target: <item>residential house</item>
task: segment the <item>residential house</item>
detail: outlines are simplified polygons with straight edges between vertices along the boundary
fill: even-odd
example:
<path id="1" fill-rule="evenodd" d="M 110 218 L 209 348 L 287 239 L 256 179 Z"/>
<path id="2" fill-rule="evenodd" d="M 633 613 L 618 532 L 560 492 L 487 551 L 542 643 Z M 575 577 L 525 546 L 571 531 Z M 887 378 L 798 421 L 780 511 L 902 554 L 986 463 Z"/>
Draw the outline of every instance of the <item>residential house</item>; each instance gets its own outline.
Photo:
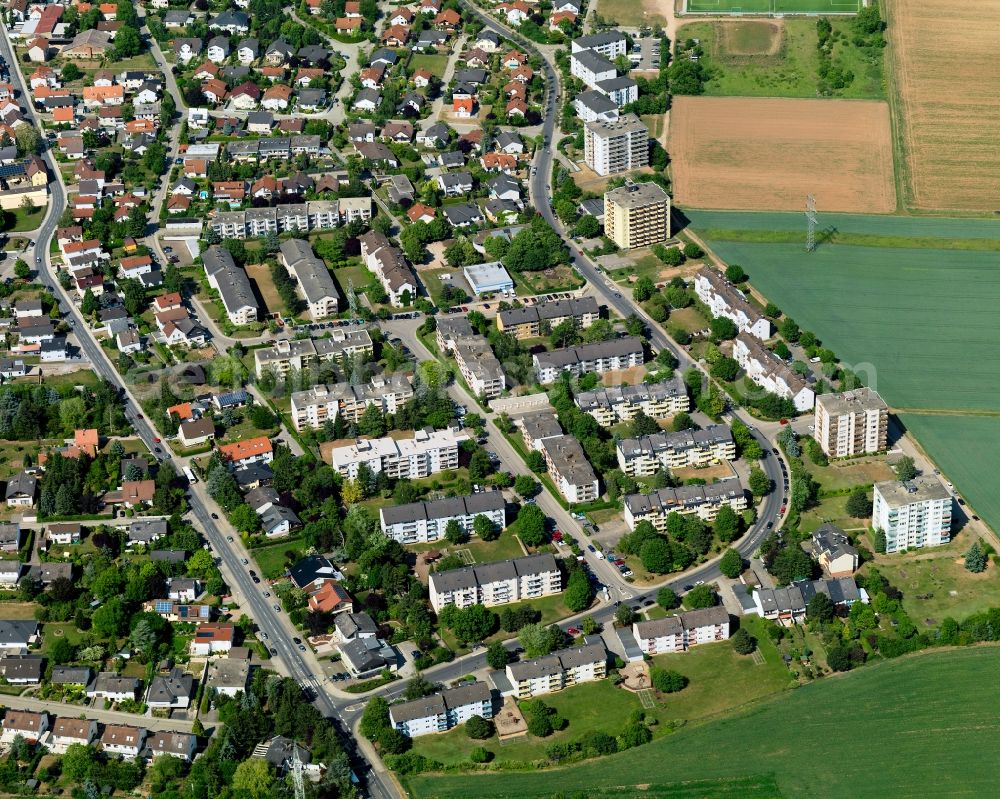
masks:
<path id="1" fill-rule="evenodd" d="M 155 676 L 150 684 L 146 697 L 147 705 L 151 708 L 169 709 L 180 708 L 187 708 L 190 704 L 193 688 L 193 676 L 175 667 L 168 674 Z M 197 629 L 201 630 L 206 625 L 202 625 Z"/>

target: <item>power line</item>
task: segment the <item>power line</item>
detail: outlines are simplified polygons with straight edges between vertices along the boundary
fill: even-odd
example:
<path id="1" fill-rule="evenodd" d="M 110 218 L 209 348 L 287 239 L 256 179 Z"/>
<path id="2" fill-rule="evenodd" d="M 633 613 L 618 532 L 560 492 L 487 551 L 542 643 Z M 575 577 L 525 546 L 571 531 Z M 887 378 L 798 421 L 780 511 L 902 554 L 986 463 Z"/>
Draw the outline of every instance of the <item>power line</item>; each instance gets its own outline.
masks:
<path id="1" fill-rule="evenodd" d="M 805 248 L 807 252 L 813 252 L 816 248 L 815 233 L 817 222 L 816 203 L 814 195 L 809 194 L 806 199 L 806 209 L 805 214 L 807 223 L 806 244 Z"/>

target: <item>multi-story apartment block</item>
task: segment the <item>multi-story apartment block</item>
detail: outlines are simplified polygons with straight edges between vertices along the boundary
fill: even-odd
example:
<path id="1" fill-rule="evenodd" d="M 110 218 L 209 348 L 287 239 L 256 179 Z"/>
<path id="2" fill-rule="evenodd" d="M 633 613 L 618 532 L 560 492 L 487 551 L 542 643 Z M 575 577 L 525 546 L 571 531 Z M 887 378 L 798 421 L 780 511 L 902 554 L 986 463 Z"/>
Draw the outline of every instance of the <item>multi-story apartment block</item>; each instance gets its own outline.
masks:
<path id="1" fill-rule="evenodd" d="M 695 290 L 700 300 L 707 305 L 713 317 L 727 318 L 734 322 L 738 329 L 764 341 L 771 336 L 772 328 L 771 322 L 748 302 L 744 294 L 715 269 L 705 265 L 697 274 L 694 281 Z"/>
<path id="2" fill-rule="evenodd" d="M 375 273 L 387 294 L 392 305 L 399 306 L 408 306 L 417 296 L 417 281 L 401 250 L 391 244 L 384 234 L 378 231 L 369 231 L 360 238 L 362 257 L 368 267 Z"/>
<path id="3" fill-rule="evenodd" d="M 218 292 L 230 321 L 234 325 L 245 325 L 258 320 L 258 305 L 249 278 L 244 269 L 236 265 L 230 253 L 221 246 L 216 245 L 210 247 L 201 255 L 209 285 Z"/>
<path id="4" fill-rule="evenodd" d="M 952 521 L 953 499 L 946 487 L 939 480 L 926 476 L 919 476 L 910 481 L 888 481 L 875 484 L 872 523 L 875 530 L 884 532 L 887 553 L 945 544 L 950 541 Z"/>
<path id="5" fill-rule="evenodd" d="M 585 329 L 599 319 L 600 308 L 595 298 L 585 297 L 545 302 L 536 305 L 500 311 L 497 316 L 497 326 L 499 330 L 509 333 L 518 339 L 535 338 L 544 335 L 543 330 L 545 325 L 549 331 L 568 320 L 573 320 L 574 324 L 580 328 Z"/>
<path id="6" fill-rule="evenodd" d="M 733 356 L 752 382 L 770 392 L 792 401 L 797 411 L 806 411 L 814 407 L 815 393 L 805 380 L 774 353 L 762 345 L 759 340 L 741 331 L 736 337 L 733 347 Z"/>
<path id="7" fill-rule="evenodd" d="M 596 500 L 600 494 L 597 476 L 587 458 L 579 441 L 571 435 L 562 435 L 542 439 L 540 451 L 545 459 L 549 475 L 567 502 L 576 503 Z"/>
<path id="8" fill-rule="evenodd" d="M 362 464 L 367 464 L 373 473 L 385 472 L 390 478 L 422 478 L 441 471 L 458 468 L 458 445 L 469 438 L 467 434 L 449 429 L 436 431 L 428 428 L 415 431 L 412 439 L 397 439 L 389 437 L 374 439 L 358 439 L 355 443 L 344 446 L 335 446 L 323 452 L 331 464 L 344 478 L 355 479 Z"/>
<path id="9" fill-rule="evenodd" d="M 223 239 L 230 238 L 246 239 L 292 231 L 305 231 L 330 229 L 357 220 L 366 221 L 371 219 L 371 197 L 331 200 L 309 201 L 305 203 L 284 205 L 271 208 L 252 208 L 241 211 L 220 212 L 209 222 L 209 227 Z"/>
<path id="10" fill-rule="evenodd" d="M 464 723 L 476 714 L 487 720 L 493 718 L 493 699 L 491 690 L 486 683 L 474 681 L 464 683 L 436 694 L 412 701 L 391 705 L 389 709 L 390 723 L 399 731 L 411 738 L 426 734 L 446 731 Z"/>
<path id="11" fill-rule="evenodd" d="M 453 354 L 460 371 L 467 384 L 477 396 L 485 396 L 488 400 L 500 396 L 506 387 L 506 376 L 500 363 L 486 339 L 475 332 L 465 317 L 442 318 L 438 323 L 436 341 L 441 352 Z"/>
<path id="12" fill-rule="evenodd" d="M 641 339 L 634 337 L 628 337 L 602 342 L 598 342 L 533 354 L 533 363 L 540 383 L 547 384 L 555 382 L 563 371 L 569 372 L 574 378 L 589 372 L 600 374 L 613 371 L 620 371 L 642 365 L 644 361 L 643 345 Z"/>
<path id="13" fill-rule="evenodd" d="M 686 485 L 675 488 L 662 488 L 650 494 L 635 494 L 626 496 L 624 503 L 624 518 L 631 531 L 640 522 L 648 519 L 659 532 L 666 531 L 669 513 L 695 514 L 705 521 L 713 520 L 722 506 L 727 505 L 737 512 L 747 509 L 747 499 L 744 491 L 738 480 L 732 479 L 708 485 Z"/>
<path id="14" fill-rule="evenodd" d="M 367 329 L 362 327 L 334 328 L 328 337 L 310 339 L 280 340 L 271 347 L 254 350 L 256 376 L 259 380 L 268 371 L 278 377 L 284 377 L 294 370 L 300 372 L 322 362 L 341 361 L 346 357 L 356 358 L 373 355 L 373 342 Z"/>
<path id="15" fill-rule="evenodd" d="M 300 239 L 288 239 L 280 244 L 280 254 L 282 263 L 298 283 L 299 290 L 306 300 L 311 318 L 315 320 L 338 313 L 340 296 L 332 277 L 323 260 L 317 257 L 307 241 Z"/>
<path id="16" fill-rule="evenodd" d="M 610 30 L 577 38 L 571 41 L 571 52 L 576 53 L 586 50 L 592 50 L 611 60 L 627 53 L 627 39 L 622 32 L 615 30 Z"/>
<path id="17" fill-rule="evenodd" d="M 591 89 L 597 89 L 600 82 L 613 79 L 618 75 L 614 64 L 601 54 L 591 49 L 585 49 L 571 54 L 570 63 L 572 76 L 578 78 Z"/>
<path id="18" fill-rule="evenodd" d="M 604 220 L 606 235 L 621 249 L 631 249 L 650 245 L 665 241 L 671 234 L 670 218 L 671 210 L 670 197 L 657 183 L 629 184 L 605 193 L 604 198 L 605 209 Z"/>
<path id="19" fill-rule="evenodd" d="M 355 385 L 348 383 L 339 383 L 331 385 L 319 385 L 307 390 L 293 393 L 291 397 L 291 415 L 296 431 L 322 428 L 325 423 L 339 417 L 348 422 L 357 422 L 367 407 L 376 404 L 385 414 L 395 414 L 402 404 L 411 399 L 414 394 L 412 386 L 404 374 L 376 375 L 368 385 Z"/>
<path id="20" fill-rule="evenodd" d="M 648 166 L 649 150 L 649 141 L 648 130 L 636 114 L 626 113 L 613 120 L 596 120 L 585 124 L 585 162 L 596 174 L 604 176 Z"/>
<path id="21" fill-rule="evenodd" d="M 684 382 L 679 376 L 659 383 L 641 384 L 597 389 L 576 394 L 574 400 L 578 408 L 595 418 L 602 427 L 609 427 L 619 423 L 631 421 L 640 411 L 653 418 L 664 418 L 690 410 L 690 402 Z"/>
<path id="22" fill-rule="evenodd" d="M 887 450 L 888 407 L 877 392 L 867 387 L 862 387 L 848 392 L 826 394 L 816 397 L 814 416 L 814 436 L 828 457 L 850 457 Z"/>
<path id="23" fill-rule="evenodd" d="M 555 692 L 574 685 L 605 678 L 607 674 L 607 651 L 602 643 L 594 643 L 573 649 L 561 650 L 557 653 L 533 660 L 511 663 L 506 666 L 506 677 L 514 689 L 514 696 L 519 699 Z"/>
<path id="24" fill-rule="evenodd" d="M 617 457 L 620 468 L 629 476 L 650 476 L 664 468 L 671 469 L 702 466 L 715 462 L 736 460 L 736 446 L 729 427 L 721 425 L 710 425 L 704 429 L 673 432 L 664 432 L 636 438 L 618 440 L 616 447 Z"/>
<path id="25" fill-rule="evenodd" d="M 563 436 L 564 432 L 552 412 L 548 411 L 541 411 L 522 416 L 518 420 L 526 446 L 531 450 L 541 452 L 543 443 L 546 439 Z"/>
<path id="26" fill-rule="evenodd" d="M 448 604 L 463 608 L 476 604 L 491 606 L 511 603 L 558 593 L 563 590 L 561 573 L 554 557 L 549 552 L 507 560 L 431 573 L 429 580 L 429 592 L 432 606 L 437 613 Z"/>
<path id="27" fill-rule="evenodd" d="M 501 491 L 485 491 L 464 497 L 453 497 L 380 508 L 381 530 L 389 537 L 404 544 L 428 543 L 444 538 L 448 524 L 454 520 L 467 535 L 473 535 L 475 519 L 481 515 L 490 520 L 496 529 L 505 528 L 505 499 Z"/>
<path id="28" fill-rule="evenodd" d="M 674 652 L 682 652 L 695 645 L 726 640 L 730 637 L 730 619 L 728 611 L 722 605 L 686 612 L 660 619 L 634 622 L 632 629 L 633 634 L 642 652 L 648 656 Z"/>

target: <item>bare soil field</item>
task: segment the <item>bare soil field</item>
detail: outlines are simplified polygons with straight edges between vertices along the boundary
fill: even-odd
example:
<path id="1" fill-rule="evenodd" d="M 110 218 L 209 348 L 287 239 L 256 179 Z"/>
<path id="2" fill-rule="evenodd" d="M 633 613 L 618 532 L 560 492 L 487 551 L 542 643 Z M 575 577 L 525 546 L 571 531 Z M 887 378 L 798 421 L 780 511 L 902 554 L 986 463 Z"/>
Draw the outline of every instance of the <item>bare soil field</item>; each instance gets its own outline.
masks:
<path id="1" fill-rule="evenodd" d="M 883 102 L 820 99 L 676 97 L 671 112 L 670 147 L 676 203 L 680 206 L 756 210 L 804 210 L 807 194 L 815 195 L 818 209 L 825 212 L 890 213 L 896 209 L 889 107 Z"/>
<path id="2" fill-rule="evenodd" d="M 1000 0 L 893 0 L 888 10 L 889 62 L 895 94 L 894 107 L 907 172 L 908 196 L 903 200 L 914 208 L 969 211 L 1000 209 L 997 187 L 1000 182 L 1000 103 L 997 96 L 1000 83 L 1000 61 L 996 54 L 997 29 L 1000 24 Z"/>

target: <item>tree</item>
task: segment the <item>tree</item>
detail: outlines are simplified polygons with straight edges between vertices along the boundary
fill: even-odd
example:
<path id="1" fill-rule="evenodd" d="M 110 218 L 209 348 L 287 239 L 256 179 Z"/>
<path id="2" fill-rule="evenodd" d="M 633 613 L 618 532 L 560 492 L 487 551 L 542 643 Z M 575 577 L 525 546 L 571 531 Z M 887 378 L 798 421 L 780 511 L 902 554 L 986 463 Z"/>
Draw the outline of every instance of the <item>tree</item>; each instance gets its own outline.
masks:
<path id="1" fill-rule="evenodd" d="M 712 586 L 708 584 L 697 585 L 684 596 L 684 606 L 691 610 L 707 608 L 716 606 L 717 600 L 717 596 Z"/>
<path id="2" fill-rule="evenodd" d="M 711 321 L 709 325 L 712 337 L 717 341 L 723 340 L 727 340 L 735 338 L 739 331 L 735 323 L 730 319 L 723 317 L 714 317 Z"/>
<path id="3" fill-rule="evenodd" d="M 381 437 L 385 435 L 386 429 L 386 423 L 380 406 L 375 403 L 366 407 L 358 421 L 358 430 L 361 435 L 373 437 Z"/>
<path id="4" fill-rule="evenodd" d="M 849 650 L 845 647 L 841 646 L 835 646 L 828 649 L 827 654 L 827 664 L 833 671 L 842 672 L 850 670 L 851 666 L 851 662 Z"/>
<path id="5" fill-rule="evenodd" d="M 360 723 L 359 730 L 368 739 L 374 741 L 381 730 L 390 727 L 389 708 L 388 702 L 382 697 L 376 695 L 367 701 Z"/>
<path id="6" fill-rule="evenodd" d="M 543 455 L 539 452 L 535 450 L 532 450 L 526 459 L 526 463 L 531 470 L 536 473 L 543 473 L 548 469 Z"/>
<path id="7" fill-rule="evenodd" d="M 735 359 L 728 357 L 722 357 L 712 365 L 710 372 L 713 377 L 719 380 L 730 382 L 734 381 L 738 375 L 740 368 L 738 363 Z"/>
<path id="8" fill-rule="evenodd" d="M 49 657 L 55 664 L 60 665 L 67 663 L 73 659 L 74 650 L 73 647 L 65 637 L 61 637 L 55 639 L 50 649 Z"/>
<path id="9" fill-rule="evenodd" d="M 833 620 L 835 613 L 835 606 L 831 599 L 825 594 L 820 592 L 811 597 L 806 608 L 806 615 L 809 620 L 816 620 L 822 622 L 827 622 Z"/>
<path id="10" fill-rule="evenodd" d="M 494 726 L 492 722 L 484 718 L 480 715 L 473 715 L 465 722 L 465 730 L 468 737 L 474 740 L 483 740 L 492 736 L 494 732 Z"/>
<path id="11" fill-rule="evenodd" d="M 494 642 L 489 645 L 486 654 L 486 659 L 489 666 L 493 669 L 499 671 L 503 670 L 509 661 L 509 652 L 501 642 Z"/>
<path id="12" fill-rule="evenodd" d="M 237 530 L 244 533 L 253 533 L 258 532 L 261 528 L 260 518 L 250 505 L 246 503 L 242 503 L 235 508 L 229 515 L 230 521 Z"/>
<path id="13" fill-rule="evenodd" d="M 38 130 L 34 127 L 30 125 L 21 125 L 16 128 L 15 133 L 15 142 L 19 152 L 22 155 L 27 155 L 38 154 L 40 151 L 42 138 Z"/>
<path id="14" fill-rule="evenodd" d="M 743 567 L 742 556 L 734 549 L 730 548 L 725 551 L 719 563 L 719 569 L 725 576 L 731 579 L 737 578 L 742 571 Z"/>
<path id="15" fill-rule="evenodd" d="M 965 556 L 965 568 L 972 573 L 980 573 L 986 570 L 988 563 L 987 556 L 979 541 L 976 541 L 968 551 Z"/>
<path id="16" fill-rule="evenodd" d="M 752 653 L 756 648 L 756 640 L 748 633 L 746 629 L 741 627 L 732 637 L 732 645 L 735 652 L 741 655 L 747 655 Z"/>
<path id="17" fill-rule="evenodd" d="M 755 498 L 760 498 L 769 493 L 772 489 L 772 481 L 767 476 L 762 469 L 757 466 L 753 466 L 750 471 L 748 482 L 751 492 Z"/>
<path id="18" fill-rule="evenodd" d="M 652 740 L 652 731 L 644 724 L 639 721 L 629 722 L 618 738 L 619 749 L 625 749 L 632 748 L 644 745 L 648 743 Z"/>
<path id="19" fill-rule="evenodd" d="M 689 259 L 698 259 L 703 257 L 705 253 L 699 245 L 693 242 L 689 242 L 684 245 L 683 252 L 684 256 Z"/>
<path id="20" fill-rule="evenodd" d="M 518 513 L 516 524 L 519 538 L 526 546 L 533 547 L 541 545 L 546 539 L 546 521 L 544 513 L 534 504 L 526 504 L 521 507 Z"/>
<path id="21" fill-rule="evenodd" d="M 660 428 L 655 419 L 649 416 L 640 410 L 636 414 L 633 418 L 630 424 L 630 433 L 633 438 L 652 435 L 660 432 Z"/>
<path id="22" fill-rule="evenodd" d="M 63 776 L 75 783 L 80 784 L 89 776 L 95 764 L 95 754 L 91 747 L 81 744 L 75 743 L 68 746 L 60 762 Z"/>
<path id="23" fill-rule="evenodd" d="M 463 543 L 467 540 L 467 536 L 464 530 L 457 520 L 453 518 L 448 521 L 445 530 L 445 537 L 448 542 L 452 544 L 458 544 Z"/>
<path id="24" fill-rule="evenodd" d="M 686 430 L 690 430 L 697 429 L 697 425 L 692 418 L 687 412 L 682 412 L 675 415 L 671 424 L 671 429 L 675 432 L 680 432 Z"/>
<path id="25" fill-rule="evenodd" d="M 91 288 L 88 287 L 85 292 L 81 302 L 81 313 L 85 316 L 91 316 L 98 310 L 98 304 Z"/>
<path id="26" fill-rule="evenodd" d="M 656 293 L 656 288 L 651 278 L 644 276 L 637 280 L 633 287 L 633 298 L 638 302 L 644 302 L 650 299 Z"/>
<path id="27" fill-rule="evenodd" d="M 473 520 L 473 529 L 475 533 L 481 540 L 488 541 L 496 540 L 501 535 L 501 528 L 496 524 L 490 518 L 483 514 L 477 514 Z"/>
<path id="28" fill-rule="evenodd" d="M 713 530 L 715 535 L 721 542 L 726 543 L 733 541 L 738 537 L 740 529 L 740 518 L 730 505 L 723 505 L 719 510 L 713 524 Z"/>
<path id="29" fill-rule="evenodd" d="M 662 263 L 671 266 L 680 266 L 684 261 L 684 255 L 678 247 L 674 247 L 666 248 L 661 245 L 654 245 L 653 252 Z"/>
<path id="30" fill-rule="evenodd" d="M 659 606 L 666 610 L 675 609 L 680 604 L 679 599 L 674 591 L 670 587 L 665 587 L 658 590 L 656 597 L 656 601 Z"/>
<path id="31" fill-rule="evenodd" d="M 29 265 L 22 259 L 16 259 L 14 267 L 14 274 L 18 279 L 25 280 L 30 276 L 31 271 Z"/>
<path id="32" fill-rule="evenodd" d="M 733 283 L 739 283 L 744 281 L 747 279 L 747 275 L 740 265 L 734 264 L 730 264 L 726 269 L 725 273 L 728 280 Z"/>
<path id="33" fill-rule="evenodd" d="M 675 671 L 654 667 L 650 669 L 650 679 L 652 686 L 662 693 L 674 693 L 682 690 L 688 685 L 688 678 Z"/>
<path id="34" fill-rule="evenodd" d="M 538 481 L 534 480 L 530 475 L 516 475 L 514 483 L 514 490 L 522 497 L 526 499 L 536 495 L 540 487 Z"/>
<path id="35" fill-rule="evenodd" d="M 566 605 L 573 613 L 578 613 L 590 606 L 594 596 L 593 589 L 586 573 L 581 568 L 577 568 L 569 575 L 563 599 Z"/>
<path id="36" fill-rule="evenodd" d="M 523 648 L 525 657 L 529 659 L 540 657 L 548 654 L 553 651 L 557 643 L 551 631 L 543 625 L 536 623 L 530 623 L 521 627 L 518 632 L 518 641 Z"/>
<path id="37" fill-rule="evenodd" d="M 895 469 L 898 479 L 904 482 L 913 480 L 917 476 L 918 472 L 913 458 L 909 456 L 903 456 L 895 463 Z"/>
<path id="38" fill-rule="evenodd" d="M 84 74 L 76 64 L 72 62 L 68 62 L 61 69 L 61 77 L 64 82 L 71 82 L 80 79 Z"/>
<path id="39" fill-rule="evenodd" d="M 876 553 L 885 553 L 887 545 L 884 531 L 880 529 L 875 531 L 873 538 L 873 545 Z"/>
<path id="40" fill-rule="evenodd" d="M 528 732 L 532 735 L 538 737 L 547 737 L 553 733 L 553 727 L 549 715 L 542 713 L 537 713 L 530 716 L 527 724 Z"/>
<path id="41" fill-rule="evenodd" d="M 615 621 L 619 626 L 626 627 L 630 625 L 634 622 L 636 614 L 630 606 L 623 603 L 616 608 L 615 615 Z"/>
<path id="42" fill-rule="evenodd" d="M 469 466 L 469 479 L 475 481 L 484 481 L 493 473 L 494 469 L 488 453 L 483 448 L 477 448 L 473 453 L 470 459 Z"/>
<path id="43" fill-rule="evenodd" d="M 854 489 L 849 496 L 846 505 L 846 510 L 852 517 L 859 518 L 867 518 L 871 516 L 872 512 L 872 502 L 868 497 L 866 490 L 860 487 Z"/>
<path id="44" fill-rule="evenodd" d="M 645 541 L 640 550 L 640 558 L 645 569 L 655 574 L 665 574 L 673 569 L 673 555 L 669 542 L 660 536 Z"/>

